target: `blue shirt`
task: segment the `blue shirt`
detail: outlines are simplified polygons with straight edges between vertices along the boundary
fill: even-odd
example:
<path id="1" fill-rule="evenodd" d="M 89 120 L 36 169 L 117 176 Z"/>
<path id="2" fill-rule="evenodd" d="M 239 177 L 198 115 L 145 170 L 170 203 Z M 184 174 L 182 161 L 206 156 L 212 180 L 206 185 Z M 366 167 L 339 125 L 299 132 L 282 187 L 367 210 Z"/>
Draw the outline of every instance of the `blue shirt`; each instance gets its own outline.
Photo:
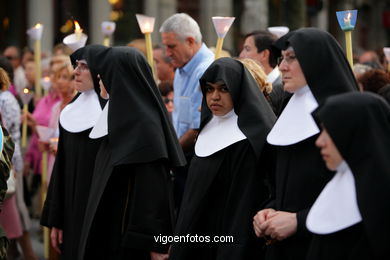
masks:
<path id="1" fill-rule="evenodd" d="M 202 99 L 202 94 L 200 89 L 199 80 L 205 71 L 214 60 L 214 56 L 213 52 L 209 50 L 205 44 L 203 43 L 201 47 L 198 51 L 186 65 L 181 68 L 176 69 L 173 87 L 174 85 L 174 110 L 172 116 L 173 123 L 176 133 L 179 138 L 190 129 L 195 129 L 199 128 L 200 122 L 200 114 L 199 109 Z"/>

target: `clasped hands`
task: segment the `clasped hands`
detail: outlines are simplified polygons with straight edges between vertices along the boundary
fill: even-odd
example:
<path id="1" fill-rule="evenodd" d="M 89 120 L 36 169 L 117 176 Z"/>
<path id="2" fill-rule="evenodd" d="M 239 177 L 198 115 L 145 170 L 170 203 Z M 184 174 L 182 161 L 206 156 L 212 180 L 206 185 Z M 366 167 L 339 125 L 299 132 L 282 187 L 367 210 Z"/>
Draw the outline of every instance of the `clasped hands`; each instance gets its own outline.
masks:
<path id="1" fill-rule="evenodd" d="M 276 241 L 280 241 L 285 239 L 297 232 L 297 222 L 296 213 L 287 212 L 283 211 L 277 211 L 271 208 L 267 208 L 260 211 L 254 216 L 253 221 L 254 230 L 257 237 L 263 237 L 267 240 L 267 244 L 270 244 Z"/>

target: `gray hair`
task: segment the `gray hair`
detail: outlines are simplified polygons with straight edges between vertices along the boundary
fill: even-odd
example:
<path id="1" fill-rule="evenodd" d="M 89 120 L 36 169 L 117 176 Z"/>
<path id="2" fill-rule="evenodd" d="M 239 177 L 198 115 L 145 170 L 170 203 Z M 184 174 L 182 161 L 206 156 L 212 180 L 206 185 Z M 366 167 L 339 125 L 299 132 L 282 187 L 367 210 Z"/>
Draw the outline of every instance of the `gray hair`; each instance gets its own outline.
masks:
<path id="1" fill-rule="evenodd" d="M 199 26 L 195 20 L 187 14 L 185 13 L 178 13 L 173 15 L 166 20 L 164 22 L 161 26 L 159 31 L 161 32 L 159 33 L 165 33 L 172 32 L 176 34 L 179 39 L 183 41 L 188 37 L 192 37 L 195 39 L 196 43 L 201 43 L 202 41 L 202 34 L 201 34 Z"/>

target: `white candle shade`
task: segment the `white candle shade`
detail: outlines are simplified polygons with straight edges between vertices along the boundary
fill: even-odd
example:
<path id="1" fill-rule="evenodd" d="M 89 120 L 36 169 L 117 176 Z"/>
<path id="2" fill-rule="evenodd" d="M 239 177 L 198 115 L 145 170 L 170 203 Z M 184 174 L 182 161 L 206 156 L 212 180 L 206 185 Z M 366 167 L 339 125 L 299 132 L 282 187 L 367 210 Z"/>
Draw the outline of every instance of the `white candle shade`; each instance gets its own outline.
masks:
<path id="1" fill-rule="evenodd" d="M 31 39 L 36 40 L 40 40 L 42 37 L 44 27 L 43 25 L 38 23 L 33 27 L 27 30 L 27 33 Z"/>
<path id="2" fill-rule="evenodd" d="M 21 92 L 20 97 L 22 101 L 22 102 L 24 105 L 29 103 L 33 96 L 33 94 L 26 88 L 24 88 L 22 94 Z"/>
<path id="3" fill-rule="evenodd" d="M 140 29 L 143 34 L 148 33 L 149 33 L 153 32 L 154 28 L 154 26 L 155 18 L 139 14 L 136 14 L 136 18 L 139 25 Z"/>
<path id="4" fill-rule="evenodd" d="M 386 58 L 389 63 L 390 63 L 390 47 L 384 47 L 383 50 Z"/>
<path id="5" fill-rule="evenodd" d="M 41 82 L 40 80 L 41 85 L 45 91 L 48 91 L 49 90 L 51 86 L 51 82 L 49 77 L 48 77 L 41 78 Z"/>
<path id="6" fill-rule="evenodd" d="M 36 127 L 38 135 L 40 140 L 44 142 L 49 142 L 50 138 L 53 137 L 55 130 L 55 129 L 44 126 L 38 125 Z"/>
<path id="7" fill-rule="evenodd" d="M 213 20 L 214 27 L 218 36 L 218 38 L 224 38 L 226 35 L 231 26 L 235 19 L 235 17 L 212 17 L 212 22 Z"/>
<path id="8" fill-rule="evenodd" d="M 276 26 L 272 27 L 268 27 L 268 29 L 271 33 L 275 35 L 279 38 L 283 36 L 289 32 L 289 28 L 285 26 Z"/>
<path id="9" fill-rule="evenodd" d="M 81 36 L 79 40 L 77 39 L 77 35 L 74 33 L 67 36 L 63 39 L 63 43 L 73 50 L 74 51 L 75 51 L 80 48 L 84 47 L 87 41 L 88 37 L 86 34 L 82 33 L 81 32 Z"/>
<path id="10" fill-rule="evenodd" d="M 113 34 L 116 28 L 116 23 L 114 22 L 107 21 L 103 21 L 101 25 L 102 33 L 105 36 L 109 36 Z"/>

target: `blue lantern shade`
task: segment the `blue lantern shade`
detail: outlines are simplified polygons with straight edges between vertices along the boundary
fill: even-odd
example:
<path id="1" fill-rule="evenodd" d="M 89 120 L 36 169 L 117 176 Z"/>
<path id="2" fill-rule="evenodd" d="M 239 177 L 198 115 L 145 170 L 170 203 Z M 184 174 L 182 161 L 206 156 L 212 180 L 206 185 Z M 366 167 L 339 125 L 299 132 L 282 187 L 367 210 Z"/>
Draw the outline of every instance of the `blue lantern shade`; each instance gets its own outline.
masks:
<path id="1" fill-rule="evenodd" d="M 344 11 L 340 11 L 336 12 L 337 18 L 338 21 L 340 26 L 343 31 L 352 31 L 354 28 L 356 23 L 357 15 L 357 10 L 348 10 Z"/>

